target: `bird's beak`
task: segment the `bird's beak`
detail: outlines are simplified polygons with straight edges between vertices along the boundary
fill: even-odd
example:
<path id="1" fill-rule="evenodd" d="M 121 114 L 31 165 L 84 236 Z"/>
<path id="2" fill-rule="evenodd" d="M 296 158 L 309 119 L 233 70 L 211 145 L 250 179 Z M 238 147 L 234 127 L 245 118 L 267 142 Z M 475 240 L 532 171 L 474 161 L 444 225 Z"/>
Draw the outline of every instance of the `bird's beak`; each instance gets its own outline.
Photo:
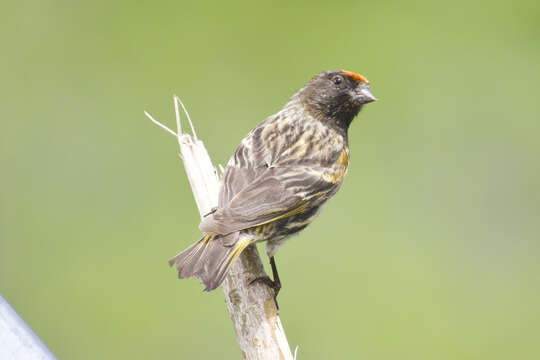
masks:
<path id="1" fill-rule="evenodd" d="M 371 92 L 368 86 L 365 85 L 358 87 L 357 92 L 359 100 L 363 103 L 367 103 L 372 102 L 377 100 L 377 99 Z"/>

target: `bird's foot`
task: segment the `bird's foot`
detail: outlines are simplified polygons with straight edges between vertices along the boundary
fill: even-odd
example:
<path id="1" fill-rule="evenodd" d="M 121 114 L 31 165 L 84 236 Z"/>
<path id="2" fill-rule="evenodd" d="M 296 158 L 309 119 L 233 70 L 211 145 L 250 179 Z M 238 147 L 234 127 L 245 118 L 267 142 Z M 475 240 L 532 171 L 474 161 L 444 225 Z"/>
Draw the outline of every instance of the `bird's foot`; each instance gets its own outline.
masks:
<path id="1" fill-rule="evenodd" d="M 265 275 L 265 276 L 258 277 L 251 281 L 250 285 L 256 282 L 260 282 L 266 284 L 268 287 L 272 288 L 274 292 L 274 295 L 276 298 L 281 288 L 281 283 L 278 279 L 278 281 L 271 280 L 270 277 Z"/>
<path id="2" fill-rule="evenodd" d="M 271 288 L 274 292 L 274 301 L 276 305 L 277 310 L 279 310 L 279 306 L 277 300 L 277 296 L 281 288 L 281 283 L 278 278 L 276 281 L 272 280 L 269 276 L 265 275 L 265 276 L 258 277 L 249 282 L 250 286 L 251 285 L 257 282 L 262 283 L 266 285 Z"/>

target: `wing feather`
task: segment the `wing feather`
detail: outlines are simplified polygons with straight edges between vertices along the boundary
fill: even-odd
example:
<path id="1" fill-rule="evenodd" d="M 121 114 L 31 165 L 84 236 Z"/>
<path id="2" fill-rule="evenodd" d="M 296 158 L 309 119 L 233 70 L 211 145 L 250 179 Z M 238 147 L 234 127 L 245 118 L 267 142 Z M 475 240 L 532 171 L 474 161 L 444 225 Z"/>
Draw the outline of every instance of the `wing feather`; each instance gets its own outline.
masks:
<path id="1" fill-rule="evenodd" d="M 269 168 L 231 199 L 225 206 L 218 208 L 215 212 L 203 219 L 200 225 L 201 230 L 208 233 L 225 234 L 260 225 L 293 215 L 304 210 L 308 205 L 309 201 L 315 196 L 322 196 L 332 190 L 337 185 L 326 181 L 322 178 L 322 174 L 303 168 Z"/>
<path id="2" fill-rule="evenodd" d="M 278 113 L 264 121 L 243 140 L 231 158 L 223 174 L 217 210 L 203 219 L 199 227 L 203 232 L 217 234 L 226 234 L 256 226 L 290 216 L 302 211 L 311 204 L 311 199 L 321 197 L 328 198 L 340 187 L 341 177 L 337 181 L 326 175 L 337 159 L 338 154 L 344 144 L 343 138 L 315 126 L 300 128 L 301 121 L 293 125 Z M 325 137 L 325 143 L 318 142 L 318 149 L 307 152 L 313 142 Z M 321 130 L 325 136 L 321 137 Z"/>

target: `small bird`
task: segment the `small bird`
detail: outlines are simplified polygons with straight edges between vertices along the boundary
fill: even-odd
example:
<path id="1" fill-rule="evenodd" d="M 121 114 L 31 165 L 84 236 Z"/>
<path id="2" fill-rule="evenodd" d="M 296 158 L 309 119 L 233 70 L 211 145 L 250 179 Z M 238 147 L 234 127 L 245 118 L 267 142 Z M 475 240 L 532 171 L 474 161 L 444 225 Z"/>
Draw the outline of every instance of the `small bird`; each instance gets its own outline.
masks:
<path id="1" fill-rule="evenodd" d="M 246 247 L 257 242 L 266 241 L 266 252 L 269 257 L 274 279 L 268 277 L 258 278 L 253 281 L 263 281 L 273 288 L 275 297 L 282 287 L 273 256 L 290 236 L 302 230 L 313 221 L 324 203 L 338 191 L 349 166 L 348 129 L 353 119 L 365 104 L 376 100 L 370 90 L 369 81 L 362 75 L 343 70 L 324 71 L 314 77 L 302 88 L 294 94 L 282 110 L 264 120 L 244 138 L 227 164 L 220 182 L 220 189 L 217 207 L 204 217 L 199 227 L 204 234 L 201 239 L 169 261 L 170 266 L 176 265 L 179 278 L 197 277 L 205 286 L 205 291 L 211 291 L 221 285 L 230 268 Z"/>

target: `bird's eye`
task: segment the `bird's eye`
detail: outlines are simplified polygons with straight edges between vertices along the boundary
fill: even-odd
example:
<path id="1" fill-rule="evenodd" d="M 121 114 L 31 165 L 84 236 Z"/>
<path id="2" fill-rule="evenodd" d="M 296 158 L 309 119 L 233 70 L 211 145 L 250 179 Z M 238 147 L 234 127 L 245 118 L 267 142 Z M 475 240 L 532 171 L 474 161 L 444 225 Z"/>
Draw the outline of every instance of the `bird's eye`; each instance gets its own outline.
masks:
<path id="1" fill-rule="evenodd" d="M 338 76 L 334 77 L 332 81 L 333 81 L 333 83 L 337 85 L 341 84 L 343 80 L 342 78 L 343 77 Z"/>

